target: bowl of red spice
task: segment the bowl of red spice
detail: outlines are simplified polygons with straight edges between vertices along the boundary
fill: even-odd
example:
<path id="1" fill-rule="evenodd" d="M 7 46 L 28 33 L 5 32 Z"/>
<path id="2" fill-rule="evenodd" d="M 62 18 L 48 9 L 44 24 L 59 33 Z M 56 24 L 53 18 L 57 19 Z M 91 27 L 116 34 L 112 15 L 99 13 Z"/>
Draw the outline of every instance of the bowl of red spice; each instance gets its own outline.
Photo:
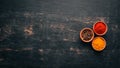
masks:
<path id="1" fill-rule="evenodd" d="M 92 41 L 94 37 L 94 33 L 92 29 L 90 28 L 83 28 L 80 32 L 80 37 L 83 42 L 88 42 Z"/>
<path id="2" fill-rule="evenodd" d="M 106 23 L 101 21 L 96 22 L 93 26 L 93 30 L 95 33 L 95 34 L 100 36 L 105 35 L 108 29 L 108 27 Z"/>

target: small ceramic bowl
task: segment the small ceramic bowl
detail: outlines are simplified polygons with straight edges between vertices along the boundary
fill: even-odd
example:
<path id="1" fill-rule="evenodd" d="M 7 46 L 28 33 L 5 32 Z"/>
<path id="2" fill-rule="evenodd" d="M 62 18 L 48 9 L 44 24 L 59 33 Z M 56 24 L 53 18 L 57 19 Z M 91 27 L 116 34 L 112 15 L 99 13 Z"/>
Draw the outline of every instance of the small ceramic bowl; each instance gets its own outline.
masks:
<path id="1" fill-rule="evenodd" d="M 105 49 L 106 45 L 106 40 L 102 37 L 95 37 L 92 42 L 92 48 L 96 51 L 103 51 Z"/>
<path id="2" fill-rule="evenodd" d="M 94 31 L 96 35 L 100 36 L 105 35 L 108 30 L 108 28 L 107 24 L 101 21 L 96 22 L 93 26 L 93 31 Z"/>
<path id="3" fill-rule="evenodd" d="M 80 32 L 80 39 L 84 42 L 88 42 L 92 41 L 94 37 L 94 33 L 92 29 L 90 28 L 83 28 Z"/>

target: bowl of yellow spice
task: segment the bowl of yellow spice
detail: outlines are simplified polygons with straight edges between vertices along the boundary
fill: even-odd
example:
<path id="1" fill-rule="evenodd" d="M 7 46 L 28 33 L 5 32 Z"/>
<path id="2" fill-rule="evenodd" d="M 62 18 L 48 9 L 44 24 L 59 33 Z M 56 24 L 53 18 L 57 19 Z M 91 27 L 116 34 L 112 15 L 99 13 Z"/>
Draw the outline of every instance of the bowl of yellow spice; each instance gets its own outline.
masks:
<path id="1" fill-rule="evenodd" d="M 100 51 L 104 50 L 104 49 L 106 46 L 106 40 L 102 37 L 95 37 L 92 42 L 92 48 L 96 51 Z"/>

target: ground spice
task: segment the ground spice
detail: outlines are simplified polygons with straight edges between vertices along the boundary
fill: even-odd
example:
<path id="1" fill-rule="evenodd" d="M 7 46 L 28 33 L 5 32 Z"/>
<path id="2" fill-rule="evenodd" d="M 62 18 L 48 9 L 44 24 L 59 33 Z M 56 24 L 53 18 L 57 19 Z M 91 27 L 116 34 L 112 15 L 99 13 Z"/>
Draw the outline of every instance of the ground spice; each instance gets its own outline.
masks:
<path id="1" fill-rule="evenodd" d="M 107 25 L 103 22 L 100 21 L 96 23 L 95 24 L 93 27 L 94 32 L 98 35 L 100 34 L 101 35 L 105 34 L 107 30 Z"/>
<path id="2" fill-rule="evenodd" d="M 92 40 L 94 37 L 94 33 L 92 29 L 88 28 L 83 28 L 85 29 L 82 29 L 80 33 L 80 39 L 81 37 L 82 41 L 87 42 L 93 41 Z"/>
<path id="3" fill-rule="evenodd" d="M 93 49 L 97 51 L 102 51 L 106 46 L 106 42 L 104 38 L 102 37 L 97 37 L 93 39 L 92 44 Z"/>

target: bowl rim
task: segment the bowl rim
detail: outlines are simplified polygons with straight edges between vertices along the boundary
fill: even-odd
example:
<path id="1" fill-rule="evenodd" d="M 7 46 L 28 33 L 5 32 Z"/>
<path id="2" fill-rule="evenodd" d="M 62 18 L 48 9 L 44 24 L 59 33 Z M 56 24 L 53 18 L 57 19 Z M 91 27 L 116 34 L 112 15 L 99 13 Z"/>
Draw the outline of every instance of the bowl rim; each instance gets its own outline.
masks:
<path id="1" fill-rule="evenodd" d="M 107 24 L 103 21 L 98 21 L 96 22 L 95 22 L 93 26 L 93 30 L 96 35 L 101 36 L 106 34 L 108 30 L 108 28 Z M 101 23 L 105 24 L 106 28 L 105 32 L 101 34 L 97 33 L 94 29 L 95 25 L 99 22 L 103 22 Z"/>
<path id="2" fill-rule="evenodd" d="M 94 33 L 92 29 L 87 27 L 85 28 L 83 28 L 80 32 L 80 39 L 84 42 L 91 42 L 92 41 L 94 37 Z M 87 41 L 85 40 L 83 40 L 82 33 L 85 29 L 86 30 L 87 29 L 91 31 L 93 35 L 91 39 Z"/>

